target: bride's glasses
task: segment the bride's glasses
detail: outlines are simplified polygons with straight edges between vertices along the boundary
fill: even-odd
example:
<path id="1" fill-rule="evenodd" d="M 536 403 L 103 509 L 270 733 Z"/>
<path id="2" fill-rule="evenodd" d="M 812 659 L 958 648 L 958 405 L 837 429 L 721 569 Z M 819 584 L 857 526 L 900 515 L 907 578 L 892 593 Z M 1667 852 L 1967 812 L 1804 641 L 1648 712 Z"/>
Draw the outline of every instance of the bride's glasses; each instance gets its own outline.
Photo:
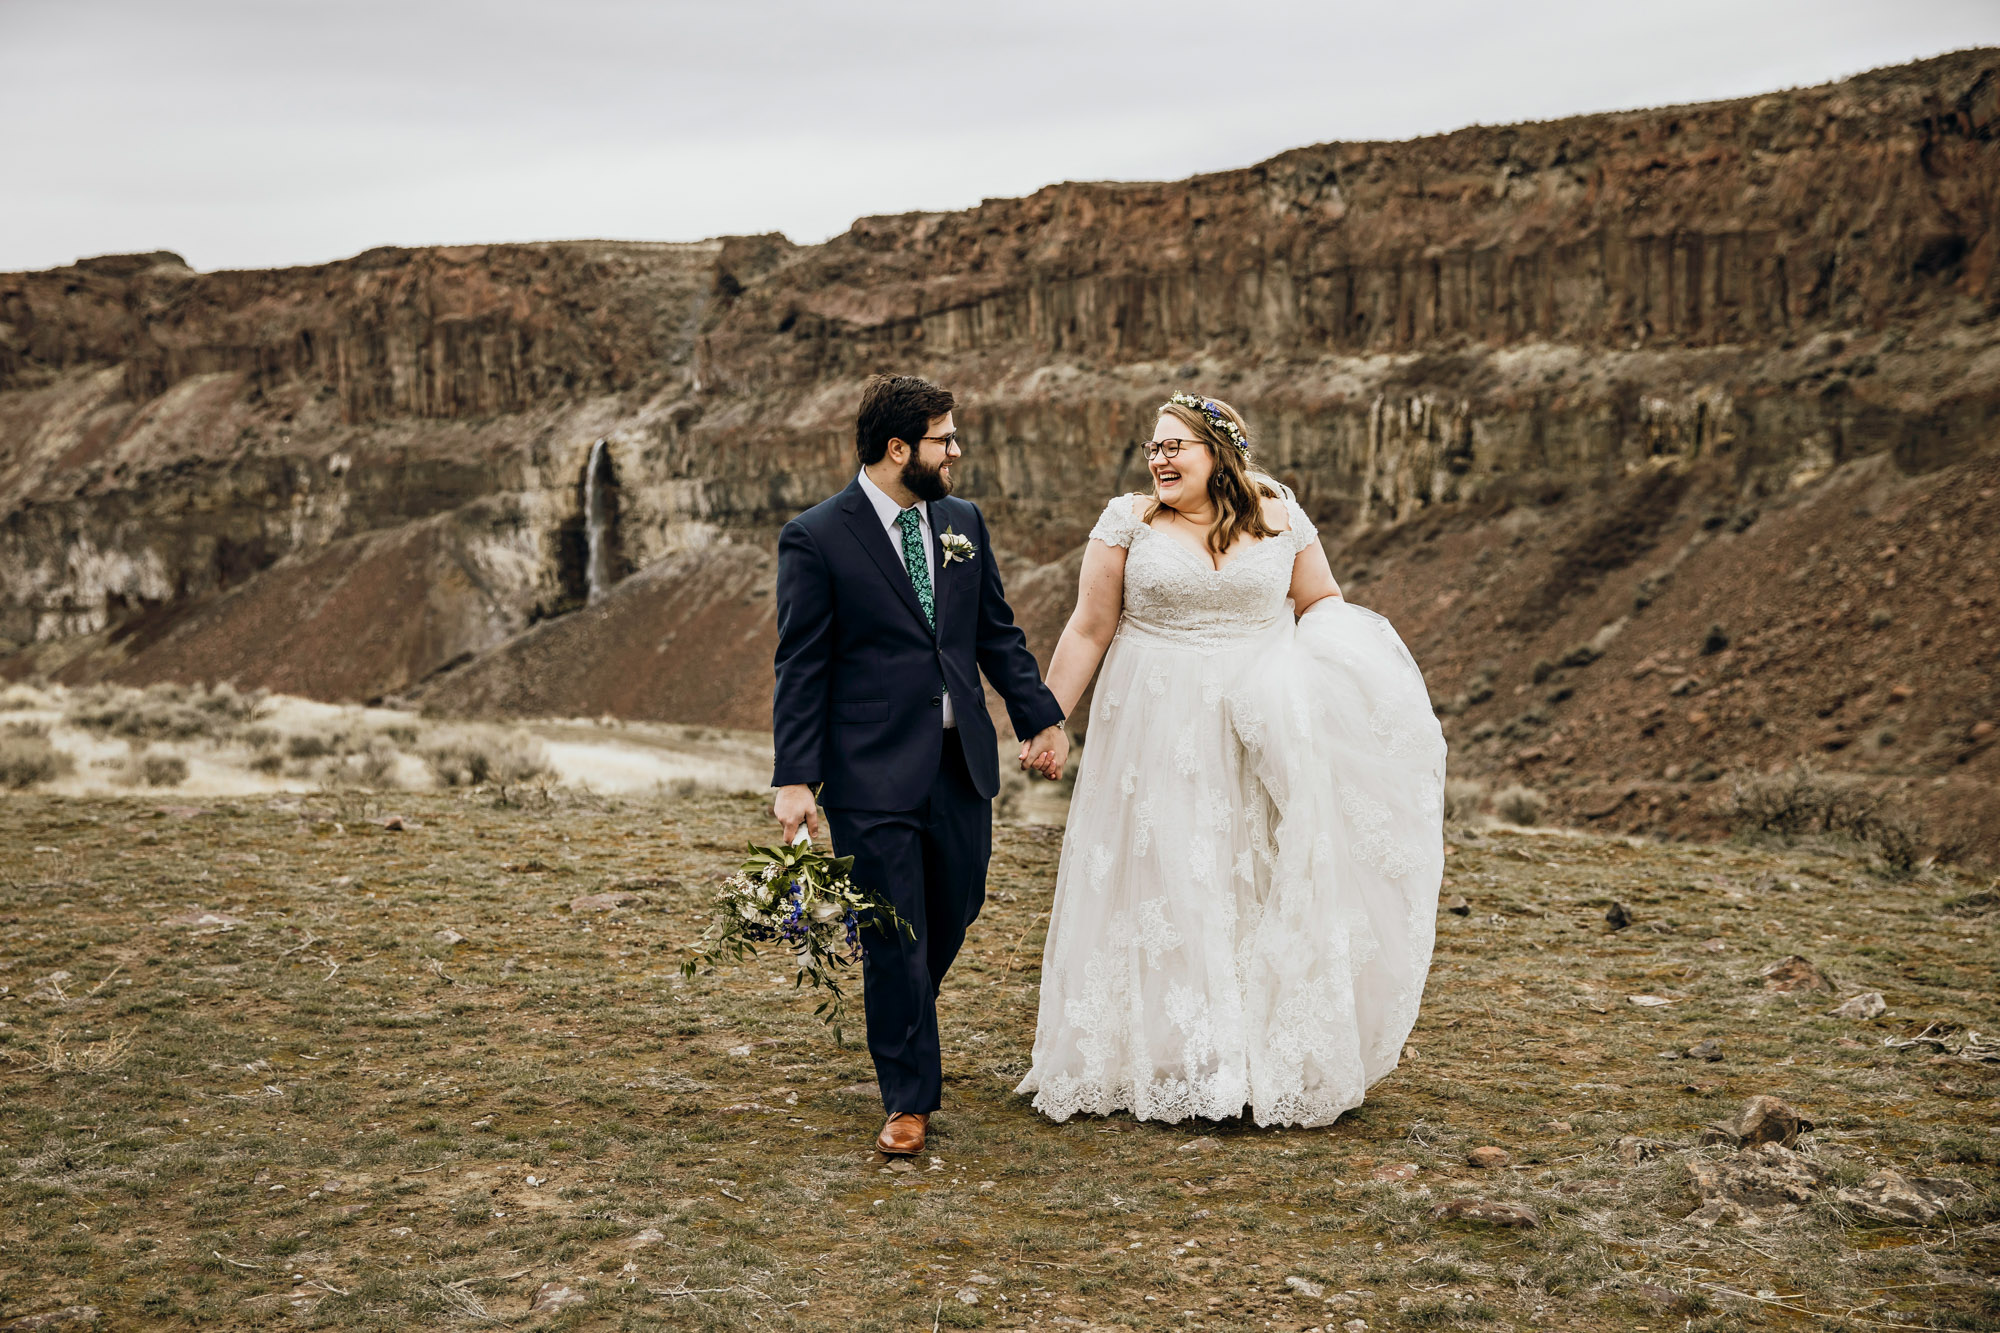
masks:
<path id="1" fill-rule="evenodd" d="M 1176 458 L 1183 447 L 1198 445 L 1204 441 L 1180 439 L 1167 439 L 1142 442 L 1140 446 L 1143 450 L 1146 461 L 1150 463 L 1162 457 L 1170 461 Z"/>

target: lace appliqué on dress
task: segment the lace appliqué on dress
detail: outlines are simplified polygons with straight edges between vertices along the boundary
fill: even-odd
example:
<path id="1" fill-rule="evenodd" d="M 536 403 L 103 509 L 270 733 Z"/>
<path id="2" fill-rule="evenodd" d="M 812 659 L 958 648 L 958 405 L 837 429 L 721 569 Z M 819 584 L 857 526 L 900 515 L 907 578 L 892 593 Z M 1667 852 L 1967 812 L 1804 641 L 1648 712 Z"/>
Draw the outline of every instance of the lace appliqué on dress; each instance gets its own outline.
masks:
<path id="1" fill-rule="evenodd" d="M 1396 843 L 1388 828 L 1392 815 L 1387 805 L 1350 786 L 1342 786 L 1340 794 L 1341 809 L 1351 820 L 1355 834 L 1351 849 L 1356 859 L 1376 868 L 1389 878 L 1397 879 L 1412 874 L 1420 863 L 1411 850 Z"/>
<path id="2" fill-rule="evenodd" d="M 1064 1004 L 1064 1018 L 1077 1033 L 1076 1048 L 1085 1060 L 1083 1076 L 1086 1080 L 1101 1078 L 1107 1061 L 1115 1054 L 1122 1031 L 1121 1015 L 1126 1011 L 1130 984 L 1126 969 L 1117 950 L 1094 951 L 1084 967 L 1082 991 Z M 1129 928 L 1129 918 L 1121 916 L 1120 920 Z"/>
<path id="3" fill-rule="evenodd" d="M 1214 1055 L 1214 1029 L 1208 1000 L 1204 995 L 1188 986 L 1174 985 L 1169 987 L 1164 1008 L 1169 1021 L 1184 1033 L 1183 1050 L 1184 1060 L 1190 1068 L 1204 1064 Z"/>
<path id="4" fill-rule="evenodd" d="M 1133 494 L 1113 498 L 1106 506 L 1087 538 L 1112 546 L 1129 548 L 1134 538 L 1145 526 L 1133 512 Z"/>
<path id="5" fill-rule="evenodd" d="M 1157 970 L 1160 966 L 1160 957 L 1164 952 L 1178 947 L 1182 942 L 1182 936 L 1176 927 L 1165 918 L 1166 899 L 1162 897 L 1148 900 L 1140 904 L 1138 932 L 1139 943 L 1146 953 L 1148 966 Z"/>
<path id="6" fill-rule="evenodd" d="M 1113 855 L 1110 848 L 1102 844 L 1094 845 L 1088 854 L 1088 873 L 1090 886 L 1094 893 L 1103 894 L 1113 865 Z"/>
<path id="7" fill-rule="evenodd" d="M 1213 842 L 1204 834 L 1196 834 L 1189 840 L 1187 856 L 1188 870 L 1193 883 L 1207 889 L 1215 884 L 1215 851 Z"/>
<path id="8" fill-rule="evenodd" d="M 1292 495 L 1288 492 L 1282 497 L 1289 519 L 1289 530 L 1282 536 L 1294 554 L 1303 550 L 1317 539 L 1317 528 Z"/>

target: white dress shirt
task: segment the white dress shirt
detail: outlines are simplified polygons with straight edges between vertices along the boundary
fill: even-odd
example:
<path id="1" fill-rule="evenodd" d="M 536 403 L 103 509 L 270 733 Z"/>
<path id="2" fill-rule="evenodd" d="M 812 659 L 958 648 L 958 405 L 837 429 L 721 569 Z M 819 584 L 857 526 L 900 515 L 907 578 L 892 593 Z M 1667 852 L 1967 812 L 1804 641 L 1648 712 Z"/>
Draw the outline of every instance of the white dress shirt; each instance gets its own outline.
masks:
<path id="1" fill-rule="evenodd" d="M 882 523 L 899 560 L 904 560 L 902 530 L 898 520 L 903 508 L 875 484 L 864 469 L 859 475 L 859 483 Z M 932 537 L 927 504 L 920 501 L 914 507 L 917 513 L 923 556 L 932 589 L 934 616 L 939 594 L 932 552 Z M 942 723 L 946 729 L 954 728 L 956 724 L 950 693 L 945 688 L 942 703 Z"/>

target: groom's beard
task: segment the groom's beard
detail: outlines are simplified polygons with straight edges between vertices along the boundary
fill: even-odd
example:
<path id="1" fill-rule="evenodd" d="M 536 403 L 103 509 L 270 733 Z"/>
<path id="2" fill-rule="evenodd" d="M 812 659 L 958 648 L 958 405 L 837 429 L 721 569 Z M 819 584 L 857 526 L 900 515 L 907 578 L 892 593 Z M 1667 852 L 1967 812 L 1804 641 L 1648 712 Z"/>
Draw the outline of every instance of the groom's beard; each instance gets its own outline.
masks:
<path id="1" fill-rule="evenodd" d="M 942 470 L 945 465 L 941 464 L 936 467 L 927 467 L 913 455 L 904 466 L 900 475 L 902 483 L 923 502 L 936 502 L 948 497 L 952 489 L 952 481 Z"/>

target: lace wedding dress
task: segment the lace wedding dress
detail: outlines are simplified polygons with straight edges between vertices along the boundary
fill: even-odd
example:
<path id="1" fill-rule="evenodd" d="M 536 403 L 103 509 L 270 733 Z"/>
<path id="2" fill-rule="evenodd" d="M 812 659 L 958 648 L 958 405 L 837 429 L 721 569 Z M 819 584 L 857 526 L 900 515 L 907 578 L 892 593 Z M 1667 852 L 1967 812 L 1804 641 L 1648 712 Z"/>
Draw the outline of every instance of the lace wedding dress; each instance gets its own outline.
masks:
<path id="1" fill-rule="evenodd" d="M 1362 1102 L 1366 1088 L 1393 1069 L 1416 1016 L 1431 957 L 1443 861 L 1442 802 L 1445 744 L 1418 667 L 1385 618 L 1339 599 L 1325 599 L 1296 621 L 1288 595 L 1295 555 L 1315 538 L 1314 527 L 1288 493 L 1289 532 L 1237 550 L 1217 572 L 1203 554 L 1139 521 L 1146 497 L 1122 496 L 1108 505 L 1090 537 L 1127 549 L 1121 623 L 1102 665 L 1070 811 L 1045 951 L 1032 1067 L 1017 1089 L 1052 1119 L 1125 1110 L 1142 1119 L 1227 1118 L 1248 1110 L 1258 1124 L 1322 1125 Z"/>

